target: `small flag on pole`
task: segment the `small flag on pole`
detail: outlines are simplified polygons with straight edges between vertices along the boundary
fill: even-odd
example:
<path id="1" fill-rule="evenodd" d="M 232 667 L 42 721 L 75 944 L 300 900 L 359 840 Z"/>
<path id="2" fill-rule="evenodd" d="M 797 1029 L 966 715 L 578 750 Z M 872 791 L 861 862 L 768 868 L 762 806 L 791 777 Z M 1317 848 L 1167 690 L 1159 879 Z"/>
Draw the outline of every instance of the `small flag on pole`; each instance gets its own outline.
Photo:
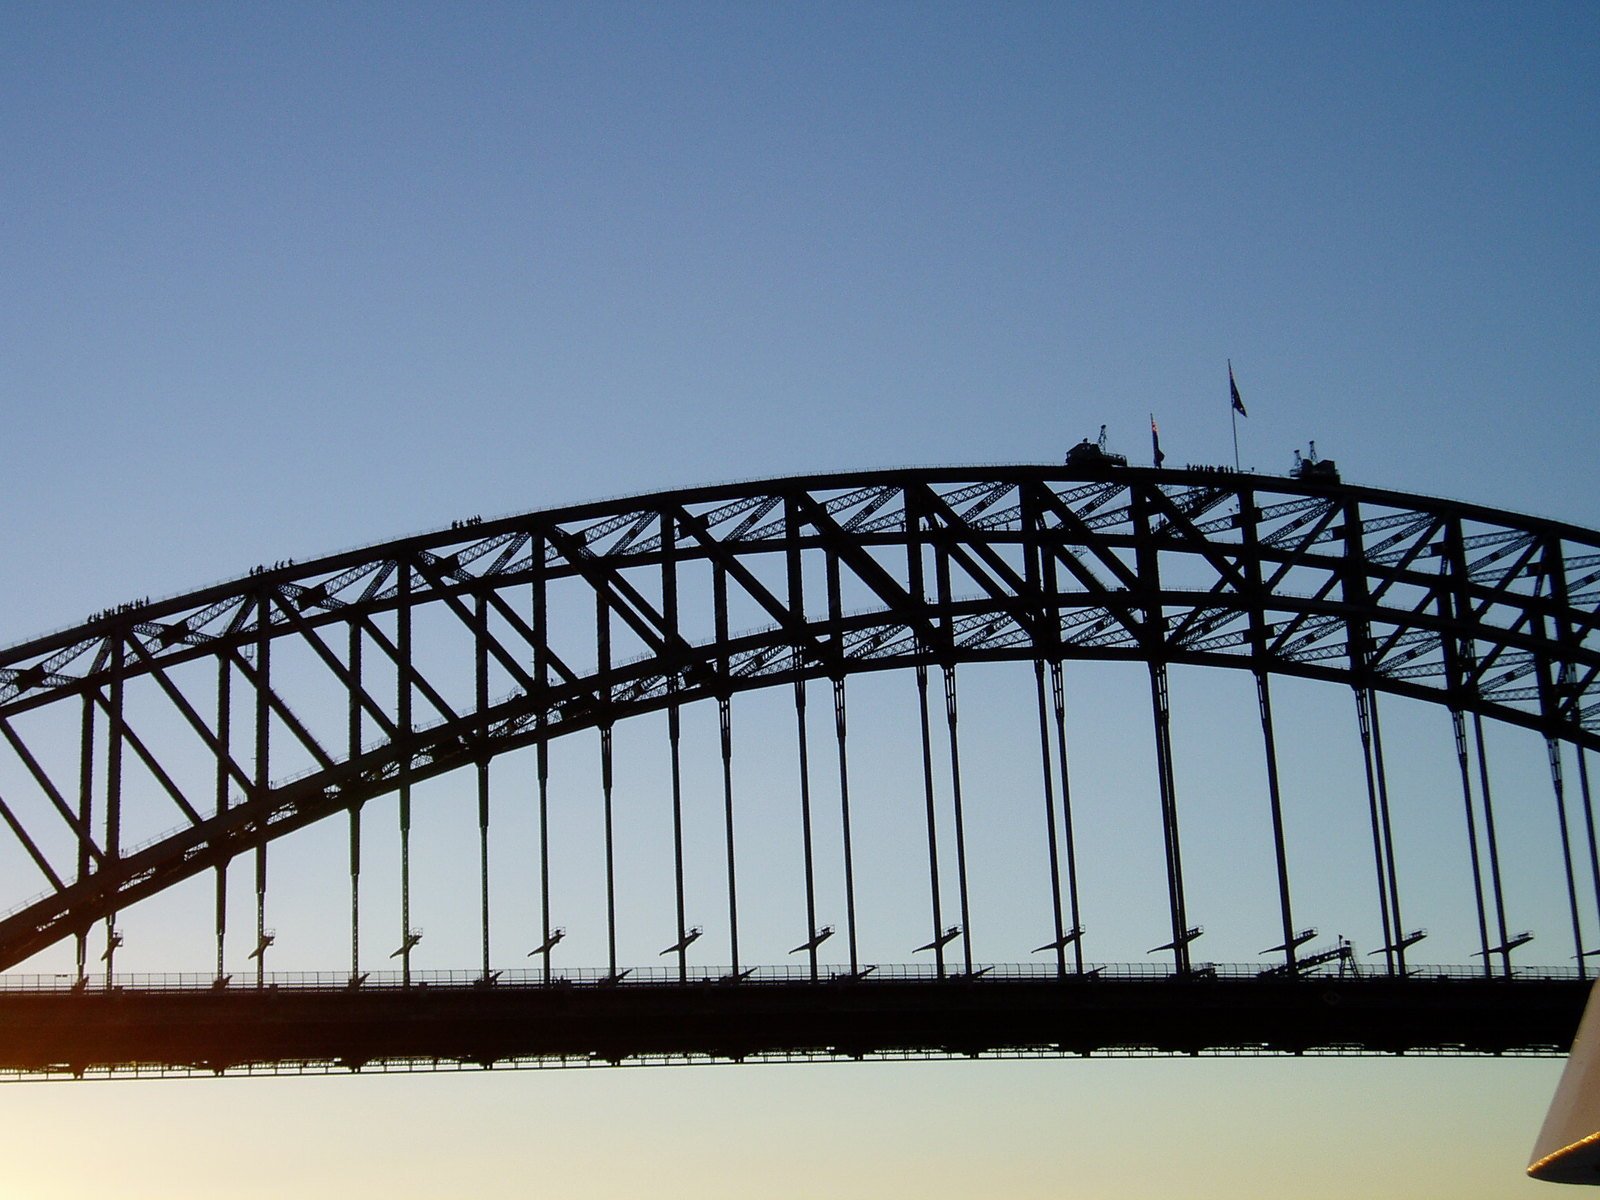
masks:
<path id="1" fill-rule="evenodd" d="M 1232 409 L 1242 416 L 1249 416 L 1242 401 L 1239 390 L 1235 381 L 1230 360 L 1228 366 Z"/>
<path id="2" fill-rule="evenodd" d="M 1154 466 L 1158 468 L 1162 466 L 1165 456 L 1159 445 L 1159 431 L 1152 413 L 1151 418 L 1151 425 Z"/>

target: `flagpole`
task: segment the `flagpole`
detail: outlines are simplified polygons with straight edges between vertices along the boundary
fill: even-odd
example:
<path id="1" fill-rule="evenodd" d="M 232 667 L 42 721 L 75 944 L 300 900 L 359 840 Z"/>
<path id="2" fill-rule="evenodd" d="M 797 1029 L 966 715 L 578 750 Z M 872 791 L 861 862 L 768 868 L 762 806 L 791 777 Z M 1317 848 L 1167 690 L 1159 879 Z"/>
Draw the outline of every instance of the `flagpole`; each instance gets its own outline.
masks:
<path id="1" fill-rule="evenodd" d="M 1237 407 L 1233 401 L 1236 386 L 1233 382 L 1233 376 L 1231 366 L 1231 358 L 1228 362 L 1230 384 L 1230 415 L 1232 426 L 1233 445 L 1235 457 L 1235 466 L 1236 472 L 1240 472 L 1240 462 L 1237 433 Z"/>

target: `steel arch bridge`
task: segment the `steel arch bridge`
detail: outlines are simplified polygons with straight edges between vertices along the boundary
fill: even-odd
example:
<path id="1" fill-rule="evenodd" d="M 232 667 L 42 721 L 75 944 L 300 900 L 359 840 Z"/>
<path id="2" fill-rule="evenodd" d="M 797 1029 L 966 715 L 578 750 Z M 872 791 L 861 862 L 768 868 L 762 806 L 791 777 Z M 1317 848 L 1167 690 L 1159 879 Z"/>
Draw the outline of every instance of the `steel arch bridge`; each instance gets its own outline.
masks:
<path id="1" fill-rule="evenodd" d="M 0 808 L 12 867 L 35 872 L 0 923 L 0 971 L 72 946 L 73 971 L 0 983 L 0 1070 L 25 1073 L 651 1060 L 655 1058 L 1108 1051 L 1561 1052 L 1577 1023 L 1590 954 L 1600 950 L 1600 870 L 1586 756 L 1600 738 L 1600 534 L 1561 523 L 1322 479 L 1110 466 L 918 469 L 790 478 L 668 492 L 481 521 L 301 563 L 283 562 L 187 595 L 117 605 L 79 625 L 0 651 Z M 1233 969 L 1195 960 L 1167 679 L 1173 665 L 1247 671 L 1258 699 L 1279 943 L 1272 965 Z M 1086 963 L 1066 722 L 1067 668 L 1091 660 L 1141 665 L 1148 675 L 1163 878 L 1170 966 L 1121 969 Z M 1047 967 L 982 965 L 970 937 L 966 828 L 957 705 L 957 668 L 990 661 L 1031 666 L 1048 894 Z M 1273 678 L 1291 675 L 1351 689 L 1359 727 L 1371 874 L 1357 885 L 1376 903 L 1382 966 L 1360 971 L 1348 942 L 1318 950 L 1296 918 L 1273 713 Z M 926 809 L 928 969 L 899 971 L 863 961 L 859 948 L 846 691 L 852 677 L 896 669 L 915 675 Z M 1379 697 L 1419 700 L 1449 713 L 1479 962 L 1468 972 L 1420 967 L 1405 918 Z M 753 877 L 738 855 L 732 763 L 734 697 L 777 687 L 794 697 L 807 966 L 754 967 L 741 955 L 739 913 Z M 672 971 L 631 970 L 618 962 L 612 729 L 649 713 L 665 718 L 674 869 Z M 477 780 L 482 961 L 457 979 L 412 972 L 411 789 L 454 771 Z M 1501 852 L 1485 722 L 1542 738 L 1558 820 L 1571 966 L 1533 970 L 1511 962 L 1528 937 L 1507 924 L 1516 882 Z M 589 972 L 557 970 L 549 824 L 551 744 L 589 730 L 600 740 L 608 961 Z M 349 824 L 350 970 L 290 980 L 268 974 L 268 849 L 291 832 L 343 815 Z M 490 944 L 490 762 L 522 748 L 536 756 L 538 970 L 496 971 Z M 686 866 L 680 713 L 697 702 L 718 710 L 728 964 L 709 974 L 692 966 Z M 114 973 L 122 912 L 206 873 L 216 875 L 214 977 L 125 979 Z M 398 808 L 400 925 L 397 978 L 366 970 L 360 943 L 362 809 L 390 795 Z M 845 962 L 822 964 L 812 790 L 824 774 L 839 806 Z M 226 973 L 228 867 L 239 858 L 255 868 L 254 980 Z M 814 780 L 808 718 L 832 743 Z M 808 717 L 808 696 L 828 696 L 822 721 Z"/>

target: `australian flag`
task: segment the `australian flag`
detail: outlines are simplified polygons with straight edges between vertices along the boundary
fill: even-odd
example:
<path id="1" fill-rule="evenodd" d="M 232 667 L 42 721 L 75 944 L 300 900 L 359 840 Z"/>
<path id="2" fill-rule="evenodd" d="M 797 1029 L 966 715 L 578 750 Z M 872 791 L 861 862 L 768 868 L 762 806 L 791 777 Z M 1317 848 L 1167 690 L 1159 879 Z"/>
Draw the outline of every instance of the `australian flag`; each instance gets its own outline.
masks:
<path id="1" fill-rule="evenodd" d="M 1235 381 L 1230 360 L 1229 365 L 1229 379 L 1232 409 L 1241 415 L 1249 416 L 1242 401 L 1239 390 Z"/>

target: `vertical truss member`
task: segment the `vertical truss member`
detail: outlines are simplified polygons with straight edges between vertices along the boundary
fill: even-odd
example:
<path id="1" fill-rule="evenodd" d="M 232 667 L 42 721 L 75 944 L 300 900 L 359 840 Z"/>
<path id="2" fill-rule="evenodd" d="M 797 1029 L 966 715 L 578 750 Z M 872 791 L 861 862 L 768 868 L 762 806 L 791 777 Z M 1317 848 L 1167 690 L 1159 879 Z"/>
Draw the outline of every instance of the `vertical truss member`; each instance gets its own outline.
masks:
<path id="1" fill-rule="evenodd" d="M 123 682 L 124 643 L 119 633 L 112 650 L 113 677 L 111 687 L 108 728 L 106 795 L 106 856 L 109 863 L 116 864 L 120 858 L 120 834 L 122 761 L 125 730 L 123 700 L 124 695 Z M 105 925 L 105 949 L 103 954 L 106 988 L 111 988 L 113 979 L 115 950 L 121 945 L 122 937 L 116 928 L 116 909 L 107 913 Z M 265 753 L 260 749 L 264 735 L 258 735 L 258 753 Z"/>
<path id="2" fill-rule="evenodd" d="M 726 567 L 719 560 L 713 572 L 713 596 L 715 635 L 718 648 L 717 662 L 718 712 L 723 785 L 731 975 L 730 980 L 737 983 L 741 977 L 738 932 L 737 892 L 732 769 L 731 708 L 728 685 L 731 673 L 731 666 L 727 650 L 729 635 Z"/>
<path id="3" fill-rule="evenodd" d="M 1240 496 L 1238 522 L 1244 547 L 1248 550 L 1246 577 L 1256 601 L 1250 605 L 1249 634 L 1252 654 L 1256 664 L 1254 672 L 1263 737 L 1279 896 L 1282 942 L 1286 969 L 1291 975 L 1297 971 L 1297 948 L 1306 939 L 1296 932 L 1292 914 L 1290 879 L 1288 867 L 1278 759 L 1269 679 L 1265 664 L 1268 658 L 1270 629 L 1264 616 L 1265 594 L 1259 549 L 1259 511 L 1253 492 L 1247 491 Z M 1236 388 L 1234 394 L 1236 410 L 1241 409 Z"/>
<path id="4" fill-rule="evenodd" d="M 1266 672 L 1258 669 L 1255 674 L 1267 772 L 1283 940 L 1282 947 L 1285 957 L 1285 967 L 1291 974 L 1297 970 L 1296 947 L 1303 941 L 1295 930 L 1291 908 L 1290 878 L 1288 870 L 1277 753 L 1269 684 Z"/>
<path id="5" fill-rule="evenodd" d="M 928 698 L 928 671 L 925 661 L 918 661 L 915 670 L 918 700 L 927 834 L 932 930 L 931 941 L 918 949 L 931 949 L 935 956 L 937 974 L 942 978 L 946 973 L 944 949 L 956 931 L 943 926 L 936 809 Z M 905 527 L 909 592 L 915 605 L 925 612 L 928 606 L 924 575 L 923 551 L 924 517 L 913 491 L 907 488 L 902 494 Z M 917 638 L 917 650 L 923 656 L 936 650 L 919 631 Z"/>
<path id="6" fill-rule="evenodd" d="M 413 752 L 411 608 L 412 568 L 409 561 L 402 560 L 399 564 L 399 597 L 396 613 L 398 625 L 397 704 L 397 722 L 404 746 L 400 767 L 399 794 L 399 828 L 400 846 L 402 941 L 397 955 L 401 958 L 403 986 L 409 987 L 411 975 L 411 952 L 416 943 L 410 917 L 410 873 L 409 842 L 411 822 L 411 769 Z"/>
<path id="7" fill-rule="evenodd" d="M 957 862 L 958 897 L 961 916 L 960 923 L 965 973 L 971 975 L 973 970 L 968 883 L 965 849 L 962 788 L 958 734 L 958 718 L 954 655 L 956 637 L 953 620 L 947 615 L 943 618 L 941 631 L 944 653 L 942 664 Z M 951 539 L 957 535 L 946 514 L 938 524 L 929 523 L 935 532 L 934 549 L 935 581 L 940 609 L 948 614 L 952 600 L 950 561 L 952 552 Z M 921 577 L 916 580 L 919 595 L 923 595 Z"/>
<path id="8" fill-rule="evenodd" d="M 1054 552 L 1046 543 L 1043 516 L 1036 490 L 1024 486 L 1019 497 L 1024 533 L 1030 538 L 1025 561 L 1027 588 L 1042 599 L 1036 619 L 1034 669 L 1046 819 L 1054 938 L 1034 951 L 1054 950 L 1059 977 L 1066 974 L 1066 947 L 1072 946 L 1076 973 L 1083 971 L 1082 933 L 1078 904 L 1065 722 L 1065 701 L 1061 659 L 1060 617 L 1057 566 Z M 1049 718 L 1046 705 L 1044 675 L 1046 651 L 1051 655 L 1050 668 L 1060 766 L 1060 782 L 1066 852 L 1071 928 L 1065 926 L 1062 909 L 1060 848 L 1055 811 L 1055 769 L 1052 759 Z"/>
<path id="9" fill-rule="evenodd" d="M 1440 602 L 1441 615 L 1465 628 L 1461 637 L 1442 639 L 1448 682 L 1454 695 L 1450 707 L 1465 805 L 1485 975 L 1493 975 L 1493 956 L 1498 953 L 1504 977 L 1511 978 L 1510 938 L 1507 924 L 1482 715 L 1474 709 L 1471 741 L 1475 744 L 1482 806 L 1484 843 L 1487 853 L 1490 889 L 1493 898 L 1498 939 L 1494 946 L 1489 945 L 1488 922 L 1472 793 L 1470 755 L 1462 705 L 1481 698 L 1476 640 L 1471 631 L 1478 623 L 1469 592 L 1471 578 L 1460 519 L 1452 519 L 1447 525 L 1439 572 L 1449 578 L 1449 592 Z"/>
<path id="10" fill-rule="evenodd" d="M 943 669 L 949 748 L 953 807 L 955 826 L 959 896 L 965 973 L 971 975 L 973 971 L 967 868 L 966 862 L 960 762 L 957 726 L 957 700 L 954 666 L 946 665 Z"/>
<path id="11" fill-rule="evenodd" d="M 1047 847 L 1050 875 L 1054 939 L 1038 950 L 1052 949 L 1056 955 L 1058 977 L 1066 977 L 1066 948 L 1070 940 L 1064 925 L 1061 891 L 1061 877 L 1055 807 L 1052 758 L 1045 691 L 1043 659 L 1035 657 L 1033 664 L 1036 688 L 1044 797 L 1047 821 Z"/>
<path id="12" fill-rule="evenodd" d="M 1597 845 L 1597 837 L 1587 764 L 1587 750 L 1581 746 L 1575 746 L 1577 759 L 1580 787 L 1584 810 L 1597 910 L 1600 911 L 1600 845 Z"/>
<path id="13" fill-rule="evenodd" d="M 1479 935 L 1484 974 L 1492 977 L 1493 970 L 1480 857 L 1468 748 L 1463 715 L 1458 707 L 1451 706 L 1451 718 L 1462 790 Z"/>
<path id="14" fill-rule="evenodd" d="M 90 848 L 93 824 L 94 734 L 95 724 L 93 698 L 86 694 L 83 699 L 81 725 L 77 860 L 77 880 L 80 885 L 89 877 L 91 866 Z M 87 928 L 81 928 L 75 934 L 76 978 L 79 988 L 86 986 Z"/>
<path id="15" fill-rule="evenodd" d="M 220 818 L 229 808 L 229 786 L 228 759 L 231 753 L 231 673 L 226 655 L 218 655 L 216 741 L 218 746 L 215 779 L 215 810 Z M 219 987 L 225 980 L 225 942 L 227 907 L 227 861 L 224 857 L 217 864 L 215 875 L 215 939 L 216 961 L 215 979 Z"/>
<path id="16" fill-rule="evenodd" d="M 731 980 L 739 981 L 741 968 L 739 952 L 736 869 L 732 772 L 731 705 L 725 694 L 718 698 L 719 722 L 724 798 L 725 831 L 731 973 Z"/>
<path id="17" fill-rule="evenodd" d="M 1371 735 L 1364 693 L 1357 687 L 1355 694 L 1363 753 L 1363 763 L 1369 807 L 1369 812 L 1383 939 L 1383 946 L 1386 968 L 1391 974 L 1394 970 L 1394 944 L 1396 939 L 1390 914 L 1387 878 L 1385 873 L 1382 831 L 1371 751 Z"/>
<path id="18" fill-rule="evenodd" d="M 1474 713 L 1473 728 L 1479 774 L 1480 791 L 1482 796 L 1486 838 L 1492 890 L 1496 911 L 1496 919 L 1503 973 L 1509 979 L 1512 973 L 1509 953 L 1509 927 L 1507 921 L 1488 763 L 1481 715 Z"/>
<path id="19" fill-rule="evenodd" d="M 1546 737 L 1547 753 L 1557 811 L 1575 951 L 1580 978 L 1585 978 L 1587 974 L 1572 853 L 1559 740 L 1552 737 Z"/>
<path id="20" fill-rule="evenodd" d="M 1581 710 L 1575 702 L 1582 690 L 1574 686 L 1573 663 L 1568 656 L 1576 652 L 1579 644 L 1567 615 L 1572 610 L 1561 538 L 1549 537 L 1542 539 L 1541 561 L 1535 584 L 1535 595 L 1548 584 L 1548 595 L 1555 608 L 1547 627 L 1545 615 L 1535 617 L 1540 633 L 1547 635 L 1552 627 L 1557 645 L 1566 652 L 1557 664 L 1546 657 L 1541 658 L 1537 672 L 1540 706 L 1547 724 L 1547 738 L 1559 808 L 1562 812 L 1563 849 L 1569 875 L 1569 898 L 1572 911 L 1580 975 L 1586 975 L 1584 960 L 1591 953 L 1582 946 L 1575 870 L 1572 863 L 1560 767 L 1560 743 L 1553 731 L 1565 718 L 1581 720 Z M 1596 836 L 1583 747 L 1575 746 L 1597 903 L 1600 903 L 1600 849 L 1596 845 Z"/>
<path id="21" fill-rule="evenodd" d="M 850 973 L 855 975 L 860 974 L 853 867 L 847 739 L 846 691 L 844 677 L 833 678 L 832 682 L 838 765 L 846 910 Z"/>
<path id="22" fill-rule="evenodd" d="M 608 976 L 613 979 L 617 978 L 615 871 L 613 793 L 613 724 L 611 716 L 612 686 L 607 681 L 600 690 L 601 714 L 599 727 L 606 881 Z M 602 678 L 608 678 L 611 670 L 610 610 L 602 589 L 596 589 L 597 669 Z"/>
<path id="23" fill-rule="evenodd" d="M 1405 934 L 1399 899 L 1384 755 L 1375 691 L 1369 686 L 1361 685 L 1355 689 L 1359 730 L 1362 747 L 1385 943 L 1382 949 L 1387 971 L 1406 975 L 1405 953 L 1409 935 Z"/>
<path id="24" fill-rule="evenodd" d="M 937 832 L 928 701 L 927 667 L 919 662 L 915 669 L 918 696 L 928 845 L 928 857 L 931 900 L 932 938 L 926 947 L 935 953 L 937 974 L 941 977 L 945 976 L 944 946 L 949 942 L 942 921 Z"/>
<path id="25" fill-rule="evenodd" d="M 1403 939 L 1392 870 L 1392 853 L 1385 855 L 1387 823 L 1386 786 L 1379 788 L 1383 777 L 1381 756 L 1374 766 L 1372 721 L 1369 713 L 1371 636 L 1368 620 L 1361 614 L 1369 605 L 1362 518 L 1358 503 L 1352 499 L 1342 504 L 1344 568 L 1341 579 L 1342 599 L 1355 607 L 1356 614 L 1346 619 L 1346 636 L 1362 751 L 1383 938 L 1382 951 L 1387 972 L 1395 973 L 1397 944 Z M 1404 974 L 1403 951 L 1399 953 L 1400 972 Z M 1380 793 L 1384 802 L 1380 808 Z"/>
<path id="26" fill-rule="evenodd" d="M 358 986 L 360 979 L 360 885 L 361 863 L 361 801 L 351 804 L 349 812 L 349 864 L 350 886 L 350 947 L 351 953 L 350 986 Z M 351 619 L 349 633 L 349 667 L 348 754 L 353 761 L 360 753 L 362 742 L 361 684 L 362 674 L 362 641 L 359 621 Z"/>
<path id="27" fill-rule="evenodd" d="M 258 602 L 256 618 L 258 637 L 255 685 L 256 697 L 255 726 L 255 772 L 256 798 L 263 801 L 270 787 L 270 711 L 268 703 L 271 684 L 270 659 L 270 611 L 268 603 L 267 585 L 263 583 Z M 264 838 L 256 848 L 255 863 L 256 911 L 256 987 L 264 987 L 265 954 L 272 941 L 265 926 L 265 912 L 268 876 L 267 843 Z"/>
<path id="28" fill-rule="evenodd" d="M 1167 870 L 1170 914 L 1173 932 L 1172 941 L 1159 949 L 1171 949 L 1174 954 L 1175 969 L 1179 975 L 1187 974 L 1191 967 L 1189 945 L 1201 932 L 1199 927 L 1189 927 L 1186 909 L 1170 730 L 1170 696 L 1165 662 L 1152 662 L 1149 667 L 1156 748 L 1156 762 L 1164 838 L 1165 861 Z"/>
<path id="29" fill-rule="evenodd" d="M 1051 682 L 1058 751 L 1069 898 L 1069 912 L 1075 971 L 1081 975 L 1084 969 L 1082 942 L 1083 927 L 1081 920 L 1075 847 L 1066 727 L 1066 716 L 1063 668 L 1061 661 L 1052 661 L 1051 666 Z"/>
<path id="30" fill-rule="evenodd" d="M 487 655 L 487 597 L 480 592 L 476 601 L 475 689 L 481 736 L 486 744 L 478 750 L 480 756 L 476 765 L 480 854 L 480 886 L 482 982 L 491 984 L 489 860 L 490 788 L 490 761 L 487 745 L 488 678 Z"/>
<path id="31" fill-rule="evenodd" d="M 810 977 L 814 983 L 818 977 L 818 950 L 820 942 L 816 921 L 813 835 L 811 813 L 808 743 L 806 682 L 800 673 L 802 668 L 802 654 L 798 648 L 793 652 L 796 675 L 794 686 L 798 753 L 799 790 L 806 905 L 807 938 L 804 944 L 808 954 Z"/>
<path id="32" fill-rule="evenodd" d="M 861 970 L 858 952 L 858 933 L 854 885 L 847 738 L 846 688 L 844 669 L 846 649 L 842 623 L 841 581 L 838 554 L 829 548 L 826 558 L 827 609 L 831 628 L 831 656 L 834 666 L 832 685 L 839 783 L 843 862 L 850 975 L 859 975 Z M 789 507 L 791 527 L 800 520 L 791 500 Z"/>
<path id="33" fill-rule="evenodd" d="M 1148 582 L 1153 598 L 1143 608 L 1143 647 L 1149 670 L 1159 795 L 1162 819 L 1172 941 L 1155 949 L 1172 949 L 1176 973 L 1187 974 L 1190 967 L 1189 944 L 1203 932 L 1197 927 L 1189 927 L 1186 909 L 1170 727 L 1170 698 L 1167 665 L 1167 622 L 1160 600 L 1160 564 L 1154 537 L 1150 494 L 1143 490 L 1134 490 L 1130 497 L 1131 515 L 1140 536 L 1135 552 L 1139 577 Z"/>
<path id="34" fill-rule="evenodd" d="M 814 983 L 819 976 L 818 949 L 822 938 L 817 927 L 807 717 L 807 688 L 805 676 L 805 646 L 797 642 L 792 649 L 792 665 L 795 677 L 793 686 L 797 737 L 798 773 L 806 911 L 806 938 L 802 945 L 808 954 L 810 977 Z M 803 620 L 805 612 L 803 567 L 799 537 L 799 520 L 792 497 L 785 506 L 785 558 L 788 612 Z"/>
<path id="35" fill-rule="evenodd" d="M 1493 972 L 1480 847 L 1472 785 L 1469 748 L 1462 705 L 1469 693 L 1466 677 L 1475 659 L 1475 647 L 1470 635 L 1440 637 L 1441 641 L 1453 734 L 1461 783 L 1469 854 L 1484 975 L 1492 977 Z M 1452 521 L 1446 524 L 1444 540 L 1438 547 L 1440 584 L 1438 602 L 1439 617 L 1447 623 L 1458 619 L 1464 627 L 1472 624 L 1471 607 L 1467 592 L 1471 577 L 1466 565 L 1464 541 L 1460 521 Z"/>
<path id="36" fill-rule="evenodd" d="M 678 698 L 682 680 L 683 662 L 668 662 L 667 667 L 669 751 L 673 822 L 673 838 L 677 940 L 672 948 L 677 954 L 680 982 L 687 981 L 687 952 L 691 940 L 686 922 L 681 769 L 681 704 Z M 663 553 L 662 566 L 663 613 L 666 630 L 665 644 L 672 654 L 679 643 L 676 556 L 677 523 L 669 513 L 661 513 L 660 520 Z"/>
<path id="37" fill-rule="evenodd" d="M 1063 816 L 1062 838 L 1058 838 L 1055 808 L 1055 767 L 1052 761 L 1049 719 L 1046 708 L 1043 659 L 1035 658 L 1034 663 L 1044 796 L 1047 822 L 1047 846 L 1050 869 L 1052 912 L 1056 937 L 1033 951 L 1054 950 L 1058 976 L 1066 976 L 1066 948 L 1072 946 L 1075 972 L 1081 974 L 1083 970 L 1082 936 L 1084 931 L 1080 920 L 1065 722 L 1065 703 L 1061 663 L 1051 662 L 1051 674 L 1056 733 L 1060 759 L 1060 782 Z M 1070 928 L 1064 924 L 1061 891 L 1060 842 L 1065 839 Z"/>
<path id="38" fill-rule="evenodd" d="M 548 777 L 549 773 L 548 741 L 549 702 L 548 607 L 546 565 L 547 559 L 546 538 L 540 534 L 532 540 L 533 572 L 531 604 L 534 636 L 534 675 L 540 697 L 536 709 L 536 726 L 538 733 L 536 748 L 536 788 L 539 852 L 541 943 L 543 950 L 542 981 L 547 984 L 551 981 L 550 949 L 553 945 L 550 906 L 550 882 Z"/>

